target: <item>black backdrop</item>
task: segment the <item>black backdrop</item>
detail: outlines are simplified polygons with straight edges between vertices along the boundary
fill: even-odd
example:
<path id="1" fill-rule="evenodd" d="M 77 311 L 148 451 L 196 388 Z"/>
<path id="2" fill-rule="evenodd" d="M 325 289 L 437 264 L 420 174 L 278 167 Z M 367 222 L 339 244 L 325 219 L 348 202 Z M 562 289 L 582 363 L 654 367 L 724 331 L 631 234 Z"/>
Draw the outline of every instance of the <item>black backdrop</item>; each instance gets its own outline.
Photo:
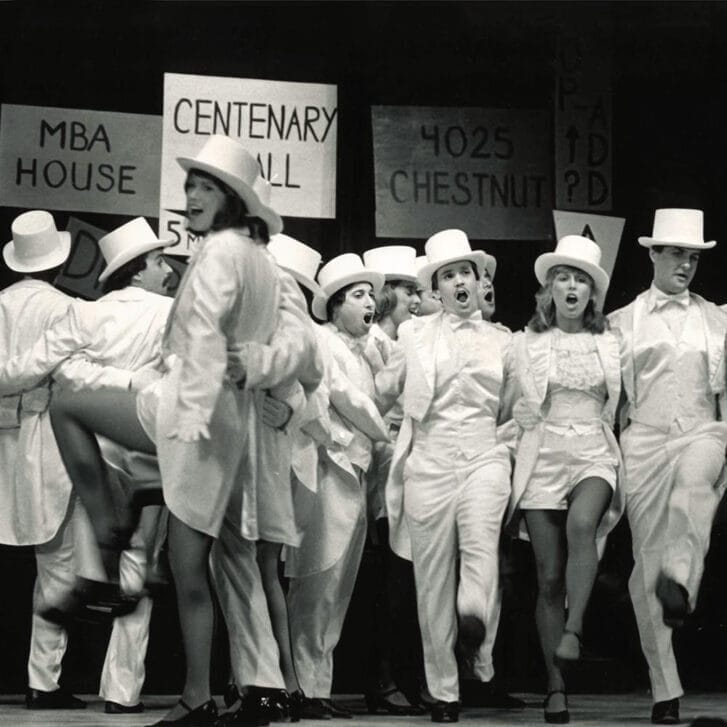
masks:
<path id="1" fill-rule="evenodd" d="M 299 3 L 133 2 L 40 3 L 0 2 L 0 102 L 156 114 L 162 111 L 162 73 L 171 72 L 336 83 L 340 99 L 336 220 L 286 219 L 286 231 L 321 250 L 325 259 L 347 250 L 359 252 L 376 245 L 413 241 L 375 238 L 370 108 L 371 104 L 553 108 L 554 51 L 559 31 L 609 29 L 613 42 L 613 212 L 627 220 L 606 306 L 608 311 L 625 303 L 648 285 L 650 268 L 646 252 L 636 244 L 636 236 L 650 233 L 655 207 L 698 207 L 705 211 L 706 238 L 723 242 L 705 256 L 693 289 L 720 303 L 727 302 L 721 274 L 727 260 L 727 208 L 721 202 L 726 180 L 722 126 L 727 62 L 727 5 L 716 3 Z M 628 530 L 623 522 L 610 542 L 585 636 L 594 655 L 580 676 L 586 689 L 646 687 L 646 680 L 625 587 L 630 562 Z M 719 577 L 725 566 L 722 529 L 716 529 L 701 608 L 677 643 L 689 685 L 716 688 L 725 685 L 725 589 Z M 33 564 L 30 549 L 1 548 L 0 553 L 0 691 L 13 692 L 24 688 Z M 504 610 L 499 669 L 513 688 L 537 687 L 541 668 L 532 626 L 532 576 L 527 548 L 517 550 L 518 571 L 508 583 L 517 591 Z M 535 284 L 531 265 L 538 254 L 553 247 L 552 239 L 537 242 L 483 240 L 475 242 L 497 256 L 498 320 L 520 329 L 530 314 Z M 339 654 L 335 684 L 345 690 L 361 688 L 365 662 L 367 585 L 376 563 L 367 555 Z M 148 686 L 150 691 L 179 690 L 182 660 L 171 597 L 156 608 L 150 648 Z M 74 633 L 65 671 L 66 682 L 75 690 L 94 691 L 102 656 L 103 628 Z M 125 218 L 79 212 L 78 217 L 108 230 Z M 22 210 L 0 206 L 0 228 L 9 240 L 10 221 Z M 216 683 L 223 679 L 225 658 L 221 638 Z M 11 281 L 5 268 L 0 269 L 0 287 Z M 56 218 L 61 229 L 68 215 L 58 212 Z"/>

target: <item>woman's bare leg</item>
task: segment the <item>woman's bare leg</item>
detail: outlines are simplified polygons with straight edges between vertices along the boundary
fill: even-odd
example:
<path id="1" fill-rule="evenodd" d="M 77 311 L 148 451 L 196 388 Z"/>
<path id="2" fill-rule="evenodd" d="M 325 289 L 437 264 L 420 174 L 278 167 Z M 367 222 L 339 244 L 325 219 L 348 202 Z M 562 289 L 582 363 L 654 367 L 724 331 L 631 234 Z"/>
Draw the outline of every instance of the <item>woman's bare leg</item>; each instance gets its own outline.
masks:
<path id="1" fill-rule="evenodd" d="M 169 518 L 169 547 L 170 563 L 176 589 L 179 616 L 186 661 L 186 671 L 185 682 L 181 698 L 192 710 L 210 700 L 210 667 L 214 622 L 214 613 L 211 595 L 208 567 L 209 554 L 213 540 L 210 536 L 189 527 L 170 513 Z M 187 710 L 178 704 L 166 715 L 165 719 L 176 719 L 187 714 Z"/>
<path id="2" fill-rule="evenodd" d="M 273 632 L 279 647 L 281 669 L 287 691 L 292 693 L 300 689 L 293 659 L 288 617 L 287 602 L 280 581 L 278 569 L 282 544 L 261 540 L 256 543 L 258 565 L 261 575 L 263 587 L 266 597 Z"/>
<path id="3" fill-rule="evenodd" d="M 594 477 L 586 479 L 579 483 L 572 493 L 566 523 L 568 554 L 566 569 L 566 588 L 568 604 L 568 613 L 565 629 L 581 635 L 583 626 L 583 617 L 594 583 L 598 567 L 598 558 L 596 544 L 596 530 L 611 500 L 613 491 L 609 484 L 601 478 Z"/>
<path id="4" fill-rule="evenodd" d="M 101 434 L 129 448 L 154 454 L 155 447 L 142 428 L 136 414 L 136 394 L 131 392 L 104 390 L 76 392 L 60 390 L 54 392 L 50 410 L 51 422 L 62 459 L 75 489 L 88 513 L 96 537 L 102 549 L 102 555 L 109 579 L 118 580 L 118 553 L 132 523 L 130 513 L 118 513 L 110 487 L 108 473 L 95 436 Z"/>
<path id="5" fill-rule="evenodd" d="M 566 557 L 565 522 L 566 512 L 554 510 L 524 510 L 525 518 L 533 549 L 535 559 L 538 585 L 538 593 L 536 605 L 536 623 L 543 653 L 548 683 L 547 691 L 565 690 L 565 682 L 559 669 L 553 661 L 553 655 L 563 633 L 565 602 L 565 587 L 564 576 Z M 548 701 L 546 706 L 547 712 L 559 712 L 566 708 L 564 694 L 555 694 Z"/>

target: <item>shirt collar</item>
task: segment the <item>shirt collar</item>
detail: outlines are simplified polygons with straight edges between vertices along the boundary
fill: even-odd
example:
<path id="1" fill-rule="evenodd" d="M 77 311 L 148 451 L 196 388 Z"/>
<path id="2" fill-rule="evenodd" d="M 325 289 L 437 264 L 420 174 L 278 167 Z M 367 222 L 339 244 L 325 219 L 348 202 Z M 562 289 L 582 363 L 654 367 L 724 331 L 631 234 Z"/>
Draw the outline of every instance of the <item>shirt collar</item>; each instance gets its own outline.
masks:
<path id="1" fill-rule="evenodd" d="M 444 318 L 449 324 L 452 329 L 456 331 L 461 327 L 468 324 L 472 324 L 473 321 L 481 321 L 483 320 L 481 311 L 478 309 L 468 316 L 464 317 L 448 312 L 444 312 Z"/>
<path id="2" fill-rule="evenodd" d="M 672 303 L 680 306 L 685 309 L 689 307 L 690 295 L 688 288 L 680 293 L 671 295 L 665 293 L 652 284 L 649 291 L 648 308 L 649 312 L 657 311 Z"/>
<path id="3" fill-rule="evenodd" d="M 355 354 L 359 355 L 363 353 L 366 342 L 368 338 L 368 334 L 360 337 L 353 337 L 347 332 L 338 328 L 338 327 L 333 324 L 329 324 L 337 335 L 341 338 L 350 350 Z"/>

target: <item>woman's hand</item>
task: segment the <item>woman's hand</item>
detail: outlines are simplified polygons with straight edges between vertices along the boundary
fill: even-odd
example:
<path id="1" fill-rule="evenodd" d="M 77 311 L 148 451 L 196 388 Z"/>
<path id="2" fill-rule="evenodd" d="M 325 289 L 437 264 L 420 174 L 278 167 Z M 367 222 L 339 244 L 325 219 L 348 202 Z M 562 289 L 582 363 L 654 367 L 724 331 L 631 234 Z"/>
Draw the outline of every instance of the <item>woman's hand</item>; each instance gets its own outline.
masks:
<path id="1" fill-rule="evenodd" d="M 178 421 L 176 425 L 167 433 L 167 437 L 171 439 L 178 439 L 184 442 L 194 442 L 203 439 L 210 439 L 209 429 L 206 424 L 196 421 L 186 421 L 183 419 Z"/>
<path id="2" fill-rule="evenodd" d="M 263 401 L 263 405 L 261 414 L 263 423 L 267 426 L 280 430 L 284 429 L 291 417 L 293 412 L 292 408 L 285 402 L 279 400 L 266 393 Z"/>
<path id="3" fill-rule="evenodd" d="M 238 388 L 243 388 L 245 383 L 247 364 L 247 346 L 243 343 L 241 344 L 233 344 L 228 347 L 227 354 L 227 376 L 236 384 Z"/>

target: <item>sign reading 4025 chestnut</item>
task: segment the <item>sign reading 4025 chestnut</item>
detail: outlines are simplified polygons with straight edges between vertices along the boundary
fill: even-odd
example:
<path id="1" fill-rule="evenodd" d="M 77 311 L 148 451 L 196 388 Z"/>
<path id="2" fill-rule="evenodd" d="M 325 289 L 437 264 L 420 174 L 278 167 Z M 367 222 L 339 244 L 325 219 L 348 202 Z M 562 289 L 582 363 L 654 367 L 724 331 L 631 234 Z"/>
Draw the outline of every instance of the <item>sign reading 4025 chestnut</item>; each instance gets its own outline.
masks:
<path id="1" fill-rule="evenodd" d="M 372 111 L 376 198 L 376 235 L 383 237 L 424 238 L 445 227 L 463 228 L 474 239 L 542 239 L 550 236 L 551 174 L 548 154 L 550 122 L 547 112 L 534 110 L 373 106 Z"/>

